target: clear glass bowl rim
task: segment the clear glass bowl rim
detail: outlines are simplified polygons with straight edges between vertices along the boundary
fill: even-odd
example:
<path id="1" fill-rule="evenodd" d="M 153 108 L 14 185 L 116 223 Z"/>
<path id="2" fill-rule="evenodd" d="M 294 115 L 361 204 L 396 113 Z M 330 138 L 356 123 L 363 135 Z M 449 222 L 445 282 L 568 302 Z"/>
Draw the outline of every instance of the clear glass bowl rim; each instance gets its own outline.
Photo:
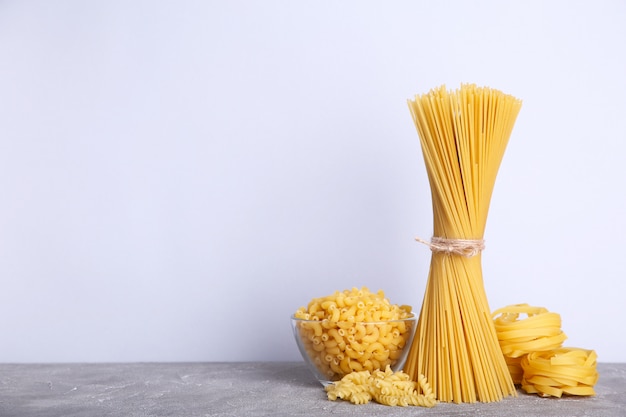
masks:
<path id="1" fill-rule="evenodd" d="M 306 323 L 340 323 L 353 324 L 372 325 L 376 325 L 387 324 L 396 322 L 417 321 L 418 318 L 419 317 L 412 313 L 411 316 L 403 318 L 390 320 L 370 321 L 332 321 L 328 319 L 318 320 L 314 320 L 299 318 L 292 314 L 290 317 L 292 321 Z"/>

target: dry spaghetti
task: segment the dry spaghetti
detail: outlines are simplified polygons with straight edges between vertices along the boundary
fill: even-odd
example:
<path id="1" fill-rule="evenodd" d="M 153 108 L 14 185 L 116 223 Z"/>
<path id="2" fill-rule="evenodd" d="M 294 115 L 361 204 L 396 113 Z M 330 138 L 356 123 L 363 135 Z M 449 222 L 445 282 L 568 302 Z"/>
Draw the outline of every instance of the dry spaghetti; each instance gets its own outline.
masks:
<path id="1" fill-rule="evenodd" d="M 409 108 L 419 136 L 431 190 L 435 241 L 431 241 L 431 250 L 438 239 L 448 245 L 460 241 L 482 242 L 491 197 L 497 173 L 518 113 L 521 107 L 521 101 L 494 89 L 464 83 L 458 90 L 450 92 L 443 86 L 409 100 Z M 416 335 L 404 370 L 414 378 L 422 374 L 427 378 L 438 400 L 448 402 L 497 401 L 508 395 L 516 395 L 516 391 L 498 342 L 483 284 L 480 246 L 467 253 L 461 253 L 457 250 L 433 250 L 429 275 Z"/>

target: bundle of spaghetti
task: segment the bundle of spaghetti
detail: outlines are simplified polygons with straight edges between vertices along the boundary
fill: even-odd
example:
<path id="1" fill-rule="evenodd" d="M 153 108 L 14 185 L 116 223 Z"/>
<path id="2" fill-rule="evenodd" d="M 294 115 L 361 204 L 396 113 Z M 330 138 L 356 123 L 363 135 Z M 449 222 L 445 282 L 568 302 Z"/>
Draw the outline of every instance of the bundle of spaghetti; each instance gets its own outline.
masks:
<path id="1" fill-rule="evenodd" d="M 521 364 L 524 372 L 521 388 L 529 394 L 535 393 L 545 397 L 551 396 L 560 398 L 564 394 L 583 396 L 592 396 L 596 394 L 593 388 L 599 377 L 596 367 L 597 363 L 597 356 L 595 351 L 578 348 L 565 348 L 565 347 L 543 352 L 533 352 L 523 357 Z"/>
<path id="2" fill-rule="evenodd" d="M 409 101 L 409 108 L 419 136 L 432 196 L 434 236 L 429 245 L 433 253 L 416 335 L 404 370 L 414 378 L 423 373 L 428 380 L 438 400 L 444 402 L 488 402 L 499 401 L 505 396 L 517 394 L 498 342 L 483 282 L 481 259 L 484 232 L 494 184 L 513 126 L 521 107 L 521 101 L 497 90 L 464 83 L 458 90 L 448 92 L 444 85 Z"/>
<path id="3" fill-rule="evenodd" d="M 495 327 L 498 339 L 510 373 L 514 383 L 519 385 L 522 381 L 523 373 L 521 362 L 524 355 L 534 352 L 546 351 L 561 347 L 567 337 L 561 329 L 561 318 L 559 314 L 549 311 L 545 308 L 531 306 L 527 304 L 517 304 L 498 309 L 493 314 Z M 525 314 L 525 318 L 519 317 Z"/>

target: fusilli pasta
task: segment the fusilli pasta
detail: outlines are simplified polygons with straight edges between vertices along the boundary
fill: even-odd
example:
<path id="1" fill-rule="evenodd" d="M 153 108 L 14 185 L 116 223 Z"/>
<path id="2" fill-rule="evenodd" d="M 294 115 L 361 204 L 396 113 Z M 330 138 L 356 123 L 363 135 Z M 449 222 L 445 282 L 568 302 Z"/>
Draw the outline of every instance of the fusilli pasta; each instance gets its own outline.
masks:
<path id="1" fill-rule="evenodd" d="M 350 401 L 354 404 L 364 404 L 372 400 L 384 405 L 393 406 L 411 406 L 432 407 L 437 403 L 431 388 L 423 375 L 419 376 L 417 382 L 411 381 L 409 375 L 401 371 L 393 372 L 389 365 L 383 370 L 354 372 L 346 375 L 340 380 L 325 387 L 328 399 L 334 401 L 338 399 Z"/>

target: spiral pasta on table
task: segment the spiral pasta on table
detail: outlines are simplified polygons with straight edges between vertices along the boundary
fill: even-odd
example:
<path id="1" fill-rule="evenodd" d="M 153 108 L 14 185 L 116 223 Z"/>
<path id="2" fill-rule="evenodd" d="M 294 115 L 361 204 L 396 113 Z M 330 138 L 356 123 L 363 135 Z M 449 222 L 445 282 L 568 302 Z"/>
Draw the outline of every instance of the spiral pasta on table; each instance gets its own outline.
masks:
<path id="1" fill-rule="evenodd" d="M 410 345 L 414 329 L 415 320 L 410 306 L 391 304 L 382 290 L 374 293 L 365 287 L 335 292 L 330 295 L 311 300 L 307 306 L 299 308 L 294 315 L 298 344 L 303 354 L 308 356 L 326 381 L 335 381 L 355 371 L 372 371 L 385 368 L 389 365 L 393 367 L 405 352 L 404 347 Z"/>
<path id="2" fill-rule="evenodd" d="M 365 404 L 372 400 L 384 405 L 395 406 L 412 406 L 433 407 L 437 402 L 430 386 L 423 375 L 420 375 L 417 381 L 412 381 L 409 375 L 401 371 L 393 372 L 389 365 L 383 370 L 353 372 L 344 376 L 341 380 L 325 387 L 328 399 L 333 401 L 339 399 L 352 402 L 354 404 Z"/>

